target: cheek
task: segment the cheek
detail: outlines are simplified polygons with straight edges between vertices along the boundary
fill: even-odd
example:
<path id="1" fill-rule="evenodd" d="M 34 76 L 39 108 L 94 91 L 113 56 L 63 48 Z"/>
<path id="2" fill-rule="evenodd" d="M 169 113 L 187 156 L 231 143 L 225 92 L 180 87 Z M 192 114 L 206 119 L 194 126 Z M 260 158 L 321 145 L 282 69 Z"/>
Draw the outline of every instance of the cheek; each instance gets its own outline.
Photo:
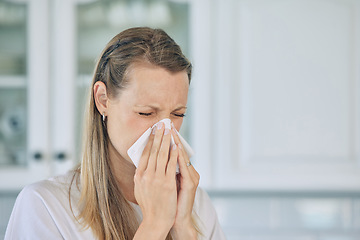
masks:
<path id="1" fill-rule="evenodd" d="M 179 130 L 180 132 L 181 125 L 182 127 L 183 119 L 184 118 L 179 119 L 178 117 L 177 119 L 173 119 L 172 121 L 174 125 L 178 132 Z"/>
<path id="2" fill-rule="evenodd" d="M 126 125 L 127 127 L 127 131 L 129 132 L 127 142 L 127 149 L 131 147 L 135 142 L 151 125 L 146 121 L 143 120 L 145 119 L 140 119 L 137 117 L 135 117 L 131 119 L 130 118 Z"/>
<path id="3" fill-rule="evenodd" d="M 112 116 L 108 118 L 107 127 L 109 139 L 116 150 L 122 157 L 130 161 L 127 154 L 127 151 L 136 140 L 147 130 L 148 126 L 144 121 L 133 116 L 125 114 L 121 114 L 121 116 L 115 117 L 117 116 Z"/>

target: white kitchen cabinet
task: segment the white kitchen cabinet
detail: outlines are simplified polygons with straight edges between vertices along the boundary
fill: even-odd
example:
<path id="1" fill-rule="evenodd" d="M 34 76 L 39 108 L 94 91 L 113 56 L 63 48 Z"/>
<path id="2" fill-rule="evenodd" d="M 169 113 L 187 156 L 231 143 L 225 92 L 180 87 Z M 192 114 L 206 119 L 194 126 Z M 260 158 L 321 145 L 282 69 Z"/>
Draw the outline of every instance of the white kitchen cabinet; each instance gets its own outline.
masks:
<path id="1" fill-rule="evenodd" d="M 76 5 L 69 1 L 28 0 L 16 1 L 0 1 L 0 6 L 3 12 L 1 23 L 1 59 L 5 64 L 0 75 L 0 84 L 2 104 L 1 120 L 2 124 L 1 133 L 4 154 L 0 154 L 0 190 L 18 190 L 27 184 L 69 170 L 74 164 L 75 147 L 74 108 L 75 96 L 74 91 L 76 72 L 76 53 L 74 48 L 75 24 L 74 10 Z"/>
<path id="2" fill-rule="evenodd" d="M 1 60 L 2 64 L 0 76 L 1 119 L 0 164 L 0 189 L 18 189 L 26 183 L 43 178 L 49 174 L 49 124 L 48 118 L 49 112 L 48 80 L 49 74 L 49 60 L 48 53 L 49 41 L 47 33 L 49 25 L 47 21 L 43 21 L 48 18 L 47 1 L 35 0 L 33 1 L 0 1 L 0 7 L 2 12 L 1 27 Z"/>
<path id="3" fill-rule="evenodd" d="M 275 0 L 214 0 L 210 3 L 205 1 L 194 1 L 195 6 L 192 11 L 192 46 L 195 68 L 193 87 L 193 140 L 197 155 L 196 160 L 203 186 L 207 188 L 249 191 L 360 191 L 360 185 L 360 87 L 360 2 L 356 0 L 295 0 L 291 1 Z"/>

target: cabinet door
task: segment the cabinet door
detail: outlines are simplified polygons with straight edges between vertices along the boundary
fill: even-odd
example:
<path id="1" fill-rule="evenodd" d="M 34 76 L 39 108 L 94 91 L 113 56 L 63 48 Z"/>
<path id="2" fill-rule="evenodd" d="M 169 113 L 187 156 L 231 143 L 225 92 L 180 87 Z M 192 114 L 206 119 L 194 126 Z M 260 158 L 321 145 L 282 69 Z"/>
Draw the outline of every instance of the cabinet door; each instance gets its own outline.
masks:
<path id="1" fill-rule="evenodd" d="M 49 106 L 48 95 L 48 80 L 49 76 L 48 55 L 48 41 L 47 0 L 34 0 L 32 1 L 0 1 L 0 8 L 0 79 L 0 185 L 0 189 L 19 189 L 26 184 L 48 176 L 49 172 L 48 163 L 49 158 L 48 145 L 49 128 L 48 113 Z"/>
<path id="2" fill-rule="evenodd" d="M 208 19 L 193 25 L 195 61 L 202 63 L 195 79 L 196 87 L 194 134 L 195 149 L 199 149 L 197 158 L 200 170 L 204 172 L 202 182 L 209 187 L 248 190 L 360 190 L 359 120 L 360 78 L 359 72 L 360 46 L 360 10 L 358 1 L 350 0 L 320 0 L 308 1 L 254 0 L 225 0 L 215 1 L 213 6 L 204 9 L 196 8 L 194 14 L 207 10 L 203 15 Z M 207 86 L 209 79 L 214 87 Z M 203 38 L 208 40 L 209 44 L 204 44 Z M 207 22 L 212 24 L 210 29 Z"/>
<path id="3" fill-rule="evenodd" d="M 50 8 L 50 19 L 52 26 L 50 31 L 51 37 L 51 56 L 50 60 L 51 64 L 51 84 L 50 88 L 52 93 L 50 97 L 52 106 L 50 111 L 51 131 L 51 144 L 52 158 L 50 166 L 51 170 L 51 175 L 58 175 L 63 174 L 73 168 L 78 156 L 75 155 L 75 140 L 76 132 L 75 128 L 76 94 L 76 71 L 77 67 L 76 62 L 76 1 L 72 0 L 52 0 Z"/>

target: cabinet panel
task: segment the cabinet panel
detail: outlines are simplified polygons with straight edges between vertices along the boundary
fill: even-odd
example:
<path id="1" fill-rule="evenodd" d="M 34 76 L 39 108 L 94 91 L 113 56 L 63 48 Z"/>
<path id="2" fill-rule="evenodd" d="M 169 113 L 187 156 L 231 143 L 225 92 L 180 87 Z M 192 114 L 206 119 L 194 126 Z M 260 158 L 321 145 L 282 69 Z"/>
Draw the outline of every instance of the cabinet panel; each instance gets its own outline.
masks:
<path id="1" fill-rule="evenodd" d="M 207 187 L 255 190 L 360 190 L 359 131 L 359 56 L 360 43 L 359 32 L 360 18 L 359 2 L 350 0 L 344 1 L 329 0 L 305 1 L 246 1 L 228 1 L 214 1 L 215 7 L 211 9 L 214 19 L 211 47 L 215 57 L 208 67 L 213 75 L 211 80 L 215 87 L 211 90 L 212 96 L 207 98 L 214 113 L 204 112 L 211 119 L 207 125 L 211 141 L 205 143 L 211 157 L 204 161 L 198 156 L 199 165 L 212 164 L 210 174 L 212 179 L 205 182 Z M 197 146 L 204 143 L 195 139 Z M 200 89 L 197 94 L 203 97 Z M 198 79 L 204 85 L 205 81 Z M 199 107 L 197 110 L 204 113 Z"/>
<path id="2" fill-rule="evenodd" d="M 8 166 L 24 166 L 27 164 L 26 159 L 26 151 L 27 105 L 26 100 L 27 92 L 26 88 L 27 82 L 25 78 L 26 70 L 26 30 L 27 4 L 16 4 L 8 2 L 0 2 L 0 93 L 0 167 Z"/>
<path id="3" fill-rule="evenodd" d="M 21 3 L 16 3 L 4 1 L 0 1 L 0 76 L 15 75 L 26 75 L 26 32 L 26 20 L 27 16 L 28 8 L 27 4 Z M 1 80 L 0 84 L 2 84 Z"/>
<path id="4" fill-rule="evenodd" d="M 352 22 L 355 16 L 354 8 L 350 3 L 336 4 L 330 1 L 295 1 L 291 4 L 277 3 L 270 4 L 248 4 L 242 7 L 242 15 L 240 22 L 242 26 L 248 26 L 238 35 L 242 40 L 241 52 L 245 50 L 248 55 L 241 60 L 247 62 L 248 68 L 241 67 L 244 75 L 249 76 L 241 79 L 246 82 L 248 97 L 241 99 L 248 104 L 248 111 L 244 111 L 240 108 L 242 118 L 247 118 L 246 122 L 250 123 L 250 131 L 246 139 L 250 143 L 249 154 L 250 161 L 270 161 L 275 158 L 276 160 L 310 162 L 322 160 L 353 161 L 356 146 L 355 131 L 355 98 L 356 94 L 355 83 L 355 72 L 356 68 L 354 54 L 356 46 L 354 41 L 355 29 Z"/>
<path id="5" fill-rule="evenodd" d="M 1 12 L 5 6 L 9 6 L 8 12 L 4 16 L 13 16 L 8 18 L 3 17 L 1 21 L 10 21 L 11 25 L 7 22 L 7 28 L 1 38 L 8 40 L 0 43 L 2 56 L 12 64 L 9 70 L 0 71 L 0 78 L 1 106 L 7 108 L 1 113 L 2 131 L 3 135 L 10 139 L 6 148 L 7 153 L 0 155 L 0 161 L 5 162 L 0 168 L 0 189 L 18 189 L 31 182 L 44 178 L 49 175 L 48 163 L 49 157 L 49 143 L 48 98 L 48 81 L 49 77 L 48 40 L 47 30 L 49 26 L 48 22 L 43 20 L 48 18 L 48 5 L 46 0 L 36 0 L 27 2 L 0 2 Z M 18 62 L 13 59 L 20 59 Z"/>

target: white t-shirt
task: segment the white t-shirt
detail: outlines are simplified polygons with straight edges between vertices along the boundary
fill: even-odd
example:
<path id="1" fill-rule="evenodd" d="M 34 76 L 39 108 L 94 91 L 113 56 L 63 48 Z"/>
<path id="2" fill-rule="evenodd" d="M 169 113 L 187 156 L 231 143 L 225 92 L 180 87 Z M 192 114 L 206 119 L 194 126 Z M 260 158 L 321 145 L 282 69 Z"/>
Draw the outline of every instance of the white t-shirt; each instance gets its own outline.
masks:
<path id="1" fill-rule="evenodd" d="M 73 182 L 71 189 L 71 208 L 69 202 L 69 188 L 74 172 L 70 172 L 65 175 L 38 182 L 25 187 L 20 193 L 15 203 L 7 228 L 5 236 L 5 240 L 44 239 L 82 239 L 87 240 L 96 239 L 90 228 L 84 229 L 80 223 L 74 218 L 80 213 L 77 205 L 80 196 L 80 192 L 76 183 L 76 178 Z M 200 187 L 197 191 L 194 205 L 194 209 L 200 219 L 200 226 L 203 236 L 201 239 L 224 240 L 225 236 L 219 224 L 216 213 L 208 195 Z M 134 208 L 141 219 L 141 211 L 139 206 L 135 204 L 131 204 Z"/>

